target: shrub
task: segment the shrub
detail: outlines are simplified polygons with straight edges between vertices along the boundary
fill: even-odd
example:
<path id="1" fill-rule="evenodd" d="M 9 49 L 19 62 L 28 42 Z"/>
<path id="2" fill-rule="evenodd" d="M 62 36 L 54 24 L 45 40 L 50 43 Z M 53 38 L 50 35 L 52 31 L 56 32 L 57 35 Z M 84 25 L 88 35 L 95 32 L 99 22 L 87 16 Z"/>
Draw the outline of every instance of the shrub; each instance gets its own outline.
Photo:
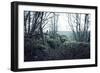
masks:
<path id="1" fill-rule="evenodd" d="M 90 44 L 89 43 L 81 42 L 77 42 L 73 41 L 75 42 L 67 42 L 63 44 L 66 46 L 66 53 L 68 53 L 69 48 L 70 50 L 71 55 L 72 53 L 72 59 L 77 59 L 90 58 Z"/>
<path id="2" fill-rule="evenodd" d="M 60 40 L 63 44 L 65 41 L 68 41 L 67 36 L 65 35 L 60 35 L 59 38 L 60 36 Z"/>

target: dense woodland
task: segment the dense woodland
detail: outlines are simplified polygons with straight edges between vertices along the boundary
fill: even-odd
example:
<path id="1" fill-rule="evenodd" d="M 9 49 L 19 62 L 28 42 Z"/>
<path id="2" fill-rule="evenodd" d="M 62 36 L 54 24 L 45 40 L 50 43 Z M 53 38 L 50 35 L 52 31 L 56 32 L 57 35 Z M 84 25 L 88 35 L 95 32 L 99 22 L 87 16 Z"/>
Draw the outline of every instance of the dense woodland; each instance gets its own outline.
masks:
<path id="1" fill-rule="evenodd" d="M 90 58 L 90 16 L 89 14 L 71 13 L 65 13 L 66 15 L 65 17 L 67 18 L 66 23 L 63 25 L 69 25 L 69 26 L 71 30 L 68 35 L 68 31 L 64 31 L 64 34 L 62 34 L 63 30 L 62 32 L 58 31 L 58 24 L 60 16 L 61 13 L 53 12 L 47 12 L 29 11 L 24 11 L 24 61 L 39 61 L 56 60 L 73 59 L 85 59 Z M 59 24 L 62 25 L 64 24 Z M 67 30 L 67 27 L 66 28 Z"/>

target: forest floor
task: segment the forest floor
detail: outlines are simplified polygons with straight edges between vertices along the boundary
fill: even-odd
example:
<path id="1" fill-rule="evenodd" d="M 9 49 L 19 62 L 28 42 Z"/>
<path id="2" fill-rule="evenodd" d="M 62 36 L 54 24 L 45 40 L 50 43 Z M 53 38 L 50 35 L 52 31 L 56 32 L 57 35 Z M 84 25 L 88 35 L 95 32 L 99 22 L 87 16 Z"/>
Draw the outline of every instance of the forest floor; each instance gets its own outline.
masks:
<path id="1" fill-rule="evenodd" d="M 26 43 L 23 45 L 25 45 L 24 48 L 24 61 L 40 61 L 55 60 L 61 60 L 76 59 L 85 59 L 90 58 L 90 45 L 89 43 L 81 42 L 67 41 L 66 41 L 63 43 L 60 42 L 56 40 L 52 40 L 52 41 L 50 40 L 46 42 L 48 43 L 42 44 L 41 45 L 42 41 L 38 40 L 37 41 L 35 40 L 36 41 L 31 41 L 31 39 L 29 40 L 30 39 L 26 40 L 25 39 Z"/>

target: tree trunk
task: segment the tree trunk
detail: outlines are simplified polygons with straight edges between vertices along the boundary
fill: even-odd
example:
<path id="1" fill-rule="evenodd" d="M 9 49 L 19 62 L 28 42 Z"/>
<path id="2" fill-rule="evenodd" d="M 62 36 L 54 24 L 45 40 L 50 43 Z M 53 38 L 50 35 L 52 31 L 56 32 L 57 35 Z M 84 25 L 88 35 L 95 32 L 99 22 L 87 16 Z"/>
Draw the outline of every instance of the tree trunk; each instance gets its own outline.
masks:
<path id="1" fill-rule="evenodd" d="M 41 18 L 40 29 L 40 34 L 44 45 L 44 43 L 45 43 L 43 31 L 42 25 L 43 15 L 43 11 L 41 14 Z"/>

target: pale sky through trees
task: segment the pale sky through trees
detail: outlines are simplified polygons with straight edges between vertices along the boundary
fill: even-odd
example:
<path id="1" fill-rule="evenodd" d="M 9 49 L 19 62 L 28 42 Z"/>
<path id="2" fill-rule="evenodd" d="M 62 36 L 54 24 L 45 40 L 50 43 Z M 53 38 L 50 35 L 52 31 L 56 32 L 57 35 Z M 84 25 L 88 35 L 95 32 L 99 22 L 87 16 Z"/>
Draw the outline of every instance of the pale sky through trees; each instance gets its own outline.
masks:
<path id="1" fill-rule="evenodd" d="M 76 14 L 75 13 L 72 14 L 72 13 L 55 13 L 58 14 L 59 16 L 58 16 L 58 23 L 57 23 L 58 31 L 72 31 L 71 28 L 68 22 L 68 14 L 71 14 L 71 17 L 72 17 L 72 21 L 69 22 L 74 22 Z M 84 18 L 85 18 L 85 14 L 81 14 L 81 18 L 80 19 L 81 20 L 81 28 L 83 29 L 84 28 Z M 44 31 L 48 30 L 50 27 L 48 25 L 50 25 L 51 24 L 51 22 L 48 23 L 46 26 L 46 28 L 44 29 Z M 76 27 L 76 24 L 73 23 L 75 28 Z M 88 31 L 90 31 L 90 25 Z M 90 19 L 90 18 L 89 18 Z M 90 21 L 90 20 L 89 21 Z"/>
<path id="2" fill-rule="evenodd" d="M 65 13 L 60 13 L 58 20 L 58 31 L 71 31 L 71 29 L 68 23 L 68 21 L 67 14 Z"/>
<path id="3" fill-rule="evenodd" d="M 56 12 L 56 14 L 55 12 L 56 16 L 58 16 L 58 21 L 59 22 L 54 23 L 57 25 L 57 29 L 58 33 L 60 31 L 72 31 L 72 30 L 69 23 L 71 23 L 75 26 L 72 28 L 77 29 L 75 28 L 77 24 L 75 24 L 76 22 L 75 23 L 76 13 L 60 13 Z M 47 19 L 49 20 L 45 22 L 48 22 L 45 26 L 43 30 L 43 32 L 45 32 L 50 31 L 50 30 L 52 23 L 51 19 L 53 20 L 53 18 L 51 18 L 49 19 Z M 85 15 L 85 14 L 80 14 L 80 19 L 81 23 L 80 21 L 81 26 L 80 26 L 83 31 L 84 27 Z M 33 12 L 31 12 L 30 15 L 31 15 L 30 18 L 31 18 L 30 23 L 30 27 L 32 24 L 32 20 L 33 16 L 31 16 L 35 13 Z M 49 16 L 50 17 L 54 16 L 53 15 L 52 12 Z M 69 20 L 68 15 L 70 15 L 71 20 Z M 90 27 L 89 25 L 88 31 L 90 31 Z M 89 22 L 90 22 L 90 14 L 89 16 Z M 27 25 L 26 24 L 27 28 L 28 28 L 28 25 Z M 51 12 L 46 12 L 49 13 Z M 44 22 L 43 24 L 45 24 Z M 27 23 L 28 24 L 28 21 Z M 56 17 L 56 18 L 57 18 L 57 17 Z M 89 23 L 89 24 L 90 24 L 90 23 Z"/>
<path id="4" fill-rule="evenodd" d="M 58 21 L 57 28 L 58 26 L 58 31 L 71 31 L 71 29 L 69 25 L 67 20 L 68 18 L 67 19 L 67 14 L 65 13 L 56 13 L 60 16 L 58 16 Z M 47 27 L 43 30 L 45 31 L 49 29 L 49 25 L 52 23 L 49 23 L 45 26 Z"/>

